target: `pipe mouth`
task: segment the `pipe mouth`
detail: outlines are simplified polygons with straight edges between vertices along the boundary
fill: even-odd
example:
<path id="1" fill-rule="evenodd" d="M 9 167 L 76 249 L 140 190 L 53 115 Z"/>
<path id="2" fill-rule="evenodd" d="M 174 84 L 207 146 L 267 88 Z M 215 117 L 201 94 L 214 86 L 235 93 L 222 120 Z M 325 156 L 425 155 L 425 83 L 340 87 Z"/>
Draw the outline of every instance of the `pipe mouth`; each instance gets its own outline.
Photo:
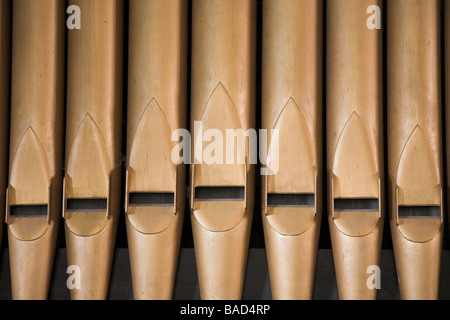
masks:
<path id="1" fill-rule="evenodd" d="M 160 192 L 156 193 L 144 192 L 132 192 L 129 194 L 128 207 L 137 207 L 156 206 L 156 207 L 163 206 L 161 207 L 168 206 L 173 206 L 174 204 L 175 194 L 172 192 Z"/>
<path id="2" fill-rule="evenodd" d="M 267 207 L 298 207 L 302 208 L 305 207 L 310 208 L 314 208 L 315 204 L 315 194 L 305 193 L 289 193 L 283 194 L 269 193 L 267 196 Z"/>
<path id="3" fill-rule="evenodd" d="M 13 218 L 34 218 L 45 217 L 46 219 L 48 212 L 48 205 L 46 204 L 29 204 L 25 205 L 10 205 L 10 217 Z"/>
<path id="4" fill-rule="evenodd" d="M 194 217 L 202 227 L 212 232 L 226 232 L 236 227 L 244 217 L 251 210 L 248 206 L 248 197 L 246 184 L 242 185 L 205 185 L 195 186 L 191 195 L 192 202 L 191 209 Z"/>
<path id="5" fill-rule="evenodd" d="M 66 198 L 66 207 L 64 211 L 64 216 L 66 225 L 73 234 L 80 236 L 91 236 L 98 233 L 104 229 L 108 222 L 108 198 Z"/>
<path id="6" fill-rule="evenodd" d="M 358 237 L 365 236 L 371 233 L 379 224 L 380 219 L 381 219 L 379 198 L 366 198 L 334 198 L 333 201 L 332 215 L 334 223 L 341 232 L 349 236 Z"/>
<path id="7" fill-rule="evenodd" d="M 404 238 L 410 241 L 422 243 L 430 241 L 436 237 L 440 232 L 443 224 L 441 207 L 437 205 L 398 205 L 398 216 L 397 227 Z"/>
<path id="8" fill-rule="evenodd" d="M 338 198 L 334 198 L 334 207 L 335 211 L 346 212 L 379 212 L 379 202 L 378 198 L 366 198 L 356 199 Z"/>
<path id="9" fill-rule="evenodd" d="M 9 233 L 16 239 L 22 241 L 33 241 L 42 237 L 48 230 L 51 222 L 49 219 L 50 211 L 49 213 L 50 204 L 7 204 L 7 222 Z"/>
<path id="10" fill-rule="evenodd" d="M 399 206 L 398 209 L 398 214 L 399 218 L 421 219 L 434 218 L 440 219 L 441 217 L 441 211 L 440 206 Z"/>
<path id="11" fill-rule="evenodd" d="M 267 193 L 267 208 L 264 216 L 272 229 L 277 233 L 286 236 L 297 236 L 309 230 L 315 221 L 316 211 L 315 194 L 311 193 Z"/>
<path id="12" fill-rule="evenodd" d="M 207 186 L 195 187 L 195 193 L 194 201 L 245 201 L 245 186 L 217 186 L 211 187 Z"/>
<path id="13" fill-rule="evenodd" d="M 107 211 L 107 198 L 94 198 L 76 199 L 72 198 L 72 199 L 68 198 L 70 199 L 67 199 L 67 212 L 97 212 L 101 211 L 102 212 Z"/>

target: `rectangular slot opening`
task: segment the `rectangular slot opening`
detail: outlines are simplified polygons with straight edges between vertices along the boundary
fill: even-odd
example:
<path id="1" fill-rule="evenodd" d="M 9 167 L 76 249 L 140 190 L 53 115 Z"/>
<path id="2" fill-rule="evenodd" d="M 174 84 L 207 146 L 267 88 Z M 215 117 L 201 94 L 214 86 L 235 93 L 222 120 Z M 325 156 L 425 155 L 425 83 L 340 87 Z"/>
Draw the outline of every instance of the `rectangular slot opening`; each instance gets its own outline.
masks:
<path id="1" fill-rule="evenodd" d="M 439 218 L 441 217 L 441 213 L 440 206 L 399 206 L 398 209 L 398 216 L 401 218 Z"/>
<path id="2" fill-rule="evenodd" d="M 314 199 L 315 195 L 313 194 L 267 194 L 267 206 L 270 207 L 314 207 L 315 203 Z"/>
<path id="3" fill-rule="evenodd" d="M 13 217 L 47 217 L 48 206 L 46 205 L 11 205 L 10 208 L 10 216 Z"/>
<path id="4" fill-rule="evenodd" d="M 80 212 L 87 212 L 106 211 L 107 209 L 107 199 L 105 198 L 91 198 L 87 199 L 68 199 L 67 202 L 67 211 Z"/>
<path id="5" fill-rule="evenodd" d="M 245 187 L 195 187 L 195 200 L 198 201 L 244 201 L 245 197 Z"/>
<path id="6" fill-rule="evenodd" d="M 174 193 L 129 193 L 129 201 L 128 205 L 131 206 L 174 206 Z"/>
<path id="7" fill-rule="evenodd" d="M 378 199 L 351 199 L 336 198 L 334 201 L 334 211 L 355 211 L 362 212 L 360 211 L 374 212 L 378 212 L 379 208 Z"/>

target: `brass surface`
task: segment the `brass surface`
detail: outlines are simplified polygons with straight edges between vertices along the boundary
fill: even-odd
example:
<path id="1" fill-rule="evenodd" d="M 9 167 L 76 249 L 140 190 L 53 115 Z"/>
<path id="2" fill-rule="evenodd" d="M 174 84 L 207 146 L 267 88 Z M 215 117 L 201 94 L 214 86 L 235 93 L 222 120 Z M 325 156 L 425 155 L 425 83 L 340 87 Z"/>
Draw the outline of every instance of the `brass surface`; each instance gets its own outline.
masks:
<path id="1" fill-rule="evenodd" d="M 443 195 L 441 103 L 440 75 L 441 71 L 440 52 L 440 1 L 388 1 L 387 7 L 388 37 L 387 41 L 388 99 L 388 148 L 390 219 L 390 225 L 401 297 L 403 299 L 437 299 L 443 234 Z M 434 206 L 439 208 L 439 216 L 425 217 L 405 217 L 398 215 L 401 206 Z"/>
<path id="2" fill-rule="evenodd" d="M 358 0 L 332 0 L 327 2 L 327 50 L 326 54 L 327 68 L 327 102 L 326 111 L 328 216 L 339 295 L 340 299 L 376 299 L 376 290 L 367 287 L 367 268 L 373 265 L 379 266 L 384 219 L 383 196 L 383 180 L 382 81 L 382 30 L 367 28 L 368 15 L 363 14 L 371 4 L 382 8 L 382 1 Z M 357 201 L 361 199 L 371 199 L 378 204 L 376 210 L 338 210 L 334 206 L 336 199 Z"/>
<path id="3" fill-rule="evenodd" d="M 80 289 L 71 289 L 71 299 L 92 300 L 106 299 L 107 295 L 120 209 L 121 187 L 122 96 L 123 76 L 123 1 L 117 0 L 75 0 L 68 3 L 80 7 L 82 11 L 82 26 L 80 30 L 70 30 L 68 38 L 68 68 L 66 134 L 66 174 L 64 180 L 63 214 L 65 219 L 65 231 L 68 261 L 68 265 L 77 265 L 80 269 Z M 96 210 L 90 209 L 72 210 L 68 205 L 70 201 L 78 199 L 106 199 L 107 205 Z"/>
<path id="4" fill-rule="evenodd" d="M 10 55 L 11 43 L 11 0 L 1 0 L 0 3 L 0 122 L 0 169 L 0 208 L 5 208 L 5 191 L 8 181 L 8 148 L 9 130 L 10 90 L 10 65 L 11 59 Z M 0 245 L 3 235 L 4 223 L 5 215 L 4 211 L 0 211 Z"/>
<path id="5" fill-rule="evenodd" d="M 193 145 L 197 133 L 194 128 L 195 121 L 202 121 L 203 130 L 216 129 L 226 138 L 226 129 L 242 129 L 244 132 L 255 127 L 256 17 L 256 0 L 236 0 L 224 1 L 194 0 L 192 4 L 192 51 L 191 102 L 191 132 Z M 223 164 L 191 163 L 191 217 L 201 297 L 203 299 L 241 299 L 254 204 L 254 165 L 249 162 L 248 146 L 244 150 L 238 151 L 232 164 L 226 164 L 224 151 Z M 195 188 L 203 186 L 216 187 L 221 186 L 234 187 L 239 186 L 245 188 L 245 197 L 243 201 L 195 201 Z M 193 160 L 196 155 L 194 146 L 191 155 Z"/>
<path id="6" fill-rule="evenodd" d="M 177 164 L 171 158 L 172 150 L 178 142 L 171 141 L 172 131 L 187 127 L 187 33 L 188 13 L 187 2 L 183 0 L 132 0 L 130 4 L 129 72 L 128 77 L 129 86 L 127 128 L 127 164 L 126 215 L 127 232 L 133 283 L 134 299 L 172 299 L 185 206 L 185 164 Z M 170 205 L 131 205 L 129 201 L 131 193 L 172 193 L 175 201 Z"/>
<path id="7" fill-rule="evenodd" d="M 61 192 L 63 152 L 64 79 L 65 8 L 60 0 L 38 0 L 34 1 L 18 0 L 13 3 L 12 50 L 11 113 L 10 130 L 9 177 L 7 192 L 6 217 L 10 255 L 10 263 L 13 299 L 40 300 L 47 298 L 51 277 L 61 211 Z M 15 206 L 38 206 L 45 205 L 47 210 L 39 216 L 26 216 L 13 214 Z"/>
<path id="8" fill-rule="evenodd" d="M 278 173 L 261 177 L 262 205 L 262 217 L 273 299 L 286 300 L 312 298 L 318 244 L 322 215 L 323 194 L 322 189 L 322 60 L 322 42 L 323 2 L 315 0 L 302 1 L 292 0 L 269 0 L 264 2 L 263 11 L 263 23 L 262 72 L 263 76 L 262 93 L 262 129 L 266 130 L 269 137 L 272 129 L 279 130 L 278 140 L 268 140 L 268 150 L 279 150 L 279 158 Z M 267 206 L 267 194 L 309 194 L 314 196 L 314 204 L 305 207 L 275 206 Z"/>

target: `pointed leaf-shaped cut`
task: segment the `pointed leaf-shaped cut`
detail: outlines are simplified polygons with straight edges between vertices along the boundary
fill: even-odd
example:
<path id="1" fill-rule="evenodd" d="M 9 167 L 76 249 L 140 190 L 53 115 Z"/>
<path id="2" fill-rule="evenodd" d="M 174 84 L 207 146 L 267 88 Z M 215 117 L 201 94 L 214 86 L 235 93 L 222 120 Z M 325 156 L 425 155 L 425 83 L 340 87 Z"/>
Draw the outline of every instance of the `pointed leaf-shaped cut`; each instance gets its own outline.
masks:
<path id="1" fill-rule="evenodd" d="M 274 175 L 268 177 L 268 193 L 291 194 L 315 194 L 315 166 L 314 151 L 308 126 L 303 114 L 293 99 L 290 99 L 282 111 L 274 129 L 279 130 L 279 139 L 271 139 L 268 154 L 271 155 L 273 150 L 279 150 L 278 161 L 279 159 L 278 172 Z M 307 207 L 269 207 L 267 218 L 269 223 L 275 231 L 285 235 L 297 235 L 303 233 L 312 225 L 315 215 L 315 206 Z"/>
<path id="2" fill-rule="evenodd" d="M 14 194 L 12 203 L 19 204 L 40 204 L 48 202 L 48 190 L 50 183 L 50 172 L 48 160 L 44 149 L 34 131 L 30 126 L 26 131 L 19 144 L 11 168 L 10 184 L 14 189 Z"/>
<path id="3" fill-rule="evenodd" d="M 333 165 L 333 172 L 337 179 L 334 184 L 334 198 L 368 198 L 370 197 L 378 198 L 378 168 L 372 142 L 367 132 L 363 122 L 355 111 L 347 122 L 340 136 L 336 150 Z"/>
<path id="4" fill-rule="evenodd" d="M 353 112 L 346 124 L 339 138 L 333 163 L 333 172 L 335 177 L 333 183 L 333 202 L 336 198 L 341 199 L 348 199 L 351 201 L 357 201 L 360 199 L 377 199 L 379 196 L 379 184 L 377 160 L 373 149 L 373 145 L 367 132 L 363 122 L 356 112 Z M 349 236 L 363 236 L 369 234 L 377 225 L 379 221 L 379 208 L 373 211 L 358 210 L 346 211 L 336 211 L 336 207 L 334 214 L 334 221 L 339 230 Z"/>
<path id="5" fill-rule="evenodd" d="M 46 204 L 48 207 L 49 193 L 49 188 L 51 181 L 50 170 L 48 160 L 44 148 L 33 130 L 30 126 L 26 131 L 21 140 L 18 147 L 11 167 L 10 184 L 9 206 L 18 205 L 39 205 Z M 40 216 L 31 218 L 17 217 L 11 216 L 8 223 L 11 234 L 16 238 L 25 241 L 35 240 L 43 235 L 48 230 L 48 223 L 47 216 Z"/>
<path id="6" fill-rule="evenodd" d="M 201 119 L 204 134 L 211 129 L 221 133 L 222 137 L 223 153 L 222 164 L 205 164 L 205 156 L 210 154 L 204 150 L 210 144 L 215 142 L 203 141 L 203 164 L 197 165 L 196 172 L 199 175 L 195 177 L 196 185 L 208 185 L 212 186 L 227 185 L 243 185 L 245 181 L 244 172 L 242 168 L 242 163 L 244 163 L 245 152 L 238 147 L 237 138 L 234 142 L 234 160 L 232 164 L 226 164 L 226 155 L 227 151 L 226 138 L 226 130 L 237 130 L 242 129 L 240 119 L 233 102 L 223 85 L 220 82 L 212 94 L 204 111 Z M 233 141 L 228 141 L 230 146 Z"/>
<path id="7" fill-rule="evenodd" d="M 152 99 L 143 114 L 139 122 L 132 145 L 129 163 L 129 192 L 143 193 L 147 192 L 156 193 L 170 192 L 175 194 L 176 176 L 176 166 L 171 159 L 171 155 L 173 143 L 171 140 L 171 130 L 164 114 L 162 110 L 154 98 Z M 162 232 L 171 224 L 174 219 L 174 206 L 136 206 L 128 205 L 128 218 L 132 226 L 137 230 L 143 233 L 152 234 Z"/>
<path id="8" fill-rule="evenodd" d="M 203 156 L 203 164 L 195 165 L 195 187 L 200 186 L 210 186 L 214 187 L 221 186 L 234 186 L 245 187 L 245 150 L 238 148 L 239 144 L 238 139 L 234 139 L 234 141 L 228 141 L 233 147 L 235 157 L 232 164 L 226 164 L 226 153 L 231 151 L 228 150 L 225 142 L 226 138 L 226 130 L 237 130 L 242 129 L 238 113 L 228 93 L 221 83 L 215 89 L 211 96 L 202 116 L 203 133 L 212 128 L 221 134 L 223 141 L 223 164 L 206 164 Z M 212 231 L 226 231 L 231 229 L 239 223 L 245 214 L 245 206 L 244 201 L 228 201 L 196 201 L 194 205 L 194 214 L 199 223 L 206 229 Z M 206 142 L 205 147 L 210 143 Z"/>
<path id="9" fill-rule="evenodd" d="M 441 186 L 438 167 L 430 145 L 426 136 L 421 128 L 417 126 L 410 136 L 407 142 L 400 158 L 397 176 L 398 190 L 398 206 L 415 207 L 423 207 L 430 206 L 441 207 Z M 431 217 L 424 217 L 419 218 L 411 217 L 399 217 L 398 222 L 399 229 L 403 236 L 409 240 L 417 242 L 424 242 L 433 239 L 440 229 L 441 221 L 441 216 Z"/>
<path id="10" fill-rule="evenodd" d="M 109 175 L 111 170 L 109 158 L 103 137 L 92 117 L 87 113 L 78 129 L 69 152 L 66 171 L 67 187 L 67 195 L 68 199 L 107 199 L 109 195 Z M 78 235 L 87 236 L 95 234 L 99 232 L 105 227 L 107 220 L 106 210 L 102 211 L 66 212 L 66 224 L 72 232 Z"/>

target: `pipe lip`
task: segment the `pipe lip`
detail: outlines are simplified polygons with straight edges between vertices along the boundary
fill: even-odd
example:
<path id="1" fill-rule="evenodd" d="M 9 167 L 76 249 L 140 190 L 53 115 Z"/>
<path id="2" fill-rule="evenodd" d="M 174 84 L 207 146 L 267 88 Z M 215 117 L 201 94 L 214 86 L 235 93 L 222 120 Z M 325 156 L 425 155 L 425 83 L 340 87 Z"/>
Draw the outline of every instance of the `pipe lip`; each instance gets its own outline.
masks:
<path id="1" fill-rule="evenodd" d="M 128 206 L 128 211 L 125 216 L 127 220 L 135 231 L 144 234 L 148 235 L 152 235 L 162 233 L 168 229 L 176 220 L 176 216 L 182 214 L 179 212 L 174 215 L 173 210 L 173 206 Z"/>
<path id="2" fill-rule="evenodd" d="M 266 216 L 264 213 L 263 215 L 274 232 L 284 236 L 298 236 L 305 233 L 313 226 L 317 216 L 314 207 L 268 207 Z"/>
<path id="3" fill-rule="evenodd" d="M 251 215 L 248 209 L 246 210 L 244 207 L 243 201 L 202 201 L 200 202 L 196 202 L 195 209 L 191 210 L 193 218 L 205 229 L 211 232 L 226 232 L 236 228 L 246 216 Z"/>
<path id="4" fill-rule="evenodd" d="M 436 238 L 443 230 L 444 223 L 443 225 L 440 218 L 399 218 L 398 222 L 395 226 L 398 231 L 404 239 L 410 242 L 419 244 L 429 242 Z"/>

